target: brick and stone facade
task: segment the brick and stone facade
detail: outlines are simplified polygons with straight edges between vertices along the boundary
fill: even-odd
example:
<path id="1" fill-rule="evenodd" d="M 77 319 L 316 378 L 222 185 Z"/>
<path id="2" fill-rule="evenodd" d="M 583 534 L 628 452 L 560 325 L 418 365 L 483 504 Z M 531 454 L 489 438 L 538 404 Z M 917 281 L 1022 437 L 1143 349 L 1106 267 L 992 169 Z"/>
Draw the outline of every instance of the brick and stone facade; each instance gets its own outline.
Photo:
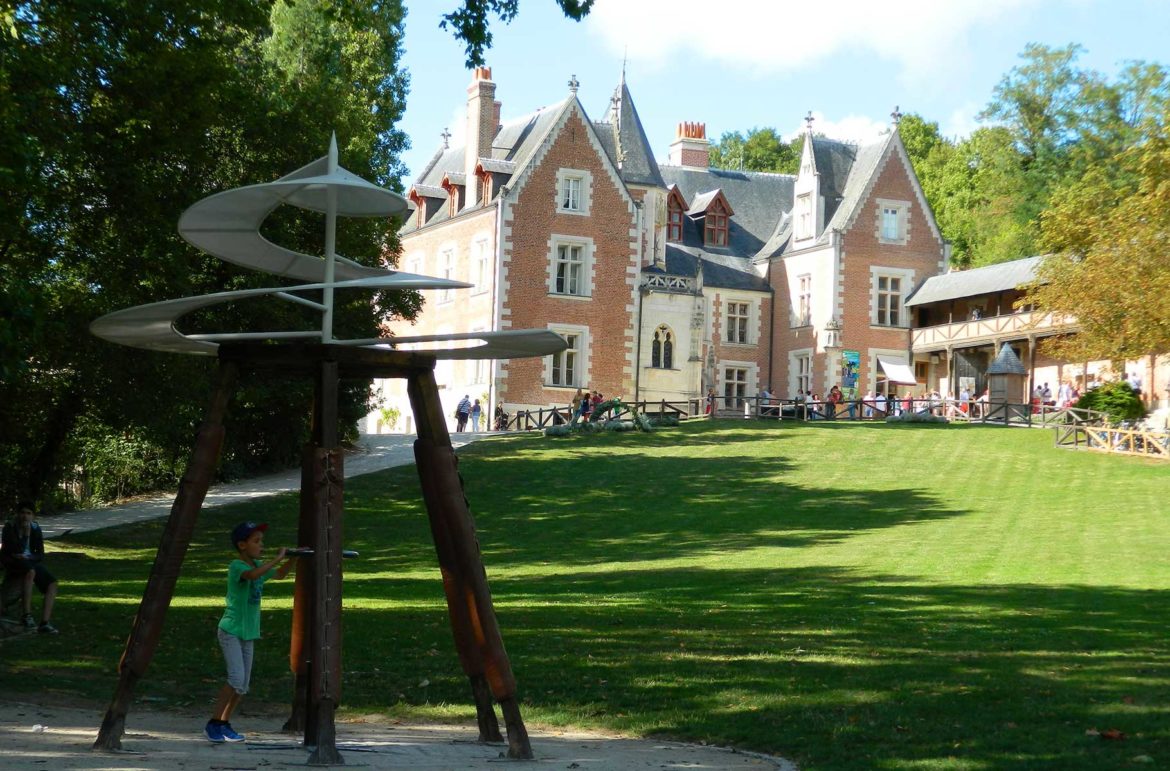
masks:
<path id="1" fill-rule="evenodd" d="M 578 387 L 628 399 L 686 401 L 713 390 L 732 408 L 766 388 L 781 397 L 791 396 L 800 375 L 815 392 L 824 393 L 839 371 L 837 353 L 825 351 L 825 327 L 831 320 L 844 325 L 841 348 L 861 350 L 861 390 L 876 388 L 876 355 L 909 360 L 909 311 L 902 304 L 917 283 L 943 269 L 948 255 L 896 131 L 882 143 L 863 148 L 808 136 L 799 176 L 711 170 L 704 124 L 681 122 L 666 164 L 656 163 L 624 82 L 617 87 L 602 120 L 592 120 L 578 100 L 573 82 L 566 100 L 503 124 L 490 70 L 479 68 L 468 89 L 466 146 L 441 148 L 408 191 L 416 210 L 402 230 L 401 269 L 473 283 L 472 290 L 424 293 L 426 304 L 416 325 L 390 324 L 390 331 L 399 335 L 551 328 L 573 343 L 570 352 L 554 357 L 493 362 L 440 362 L 437 373 L 448 415 L 463 395 L 481 399 L 487 416 L 498 402 L 508 412 L 569 404 Z M 897 278 L 897 316 L 878 318 L 876 278 Z M 402 387 L 392 382 L 379 384 L 386 404 L 410 415 Z M 405 418 L 394 429 L 412 430 Z"/>

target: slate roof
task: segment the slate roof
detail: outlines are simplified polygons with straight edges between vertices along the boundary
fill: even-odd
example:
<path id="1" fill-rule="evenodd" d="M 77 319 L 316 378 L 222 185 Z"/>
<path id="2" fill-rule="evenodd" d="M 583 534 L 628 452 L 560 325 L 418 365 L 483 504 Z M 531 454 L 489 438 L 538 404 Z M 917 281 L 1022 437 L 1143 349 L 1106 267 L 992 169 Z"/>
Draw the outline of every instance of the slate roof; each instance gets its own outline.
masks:
<path id="1" fill-rule="evenodd" d="M 716 189 L 696 196 L 691 200 L 689 208 L 686 213 L 689 216 L 695 216 L 705 213 L 713 200 L 716 198 L 720 191 L 717 187 Z"/>
<path id="2" fill-rule="evenodd" d="M 446 199 L 448 195 L 446 190 L 440 187 L 420 184 L 413 184 L 412 189 L 418 192 L 419 195 L 425 197 Z"/>
<path id="3" fill-rule="evenodd" d="M 825 229 L 819 234 L 816 244 L 827 243 L 831 231 L 843 231 L 853 217 L 880 162 L 894 136 L 892 132 L 880 142 L 863 146 L 858 146 L 821 137 L 814 137 L 814 154 L 820 179 L 820 192 L 825 202 Z"/>
<path id="4" fill-rule="evenodd" d="M 612 95 L 604 120 L 591 122 L 603 148 L 625 183 L 666 187 L 624 78 Z M 485 170 L 501 176 L 496 179 L 497 186 L 521 174 L 558 118 L 576 97 L 570 96 L 564 100 L 501 125 L 493 139 L 490 157 L 479 159 Z M 465 147 L 461 145 L 439 150 L 413 184 L 422 195 L 430 195 L 439 188 L 445 175 L 455 182 L 456 176 L 465 174 L 464 159 Z M 414 230 L 414 218 L 410 217 L 402 232 Z M 441 221 L 436 213 L 426 224 Z"/>
<path id="5" fill-rule="evenodd" d="M 489 158 L 484 158 L 480 157 L 478 163 L 485 171 L 495 173 L 512 174 L 516 166 L 514 162 Z"/>
<path id="6" fill-rule="evenodd" d="M 951 272 L 929 278 L 906 300 L 907 307 L 976 296 L 1011 290 L 1034 281 L 1037 276 L 1037 270 L 1044 256 L 1035 256 L 983 267 Z"/>
<path id="7" fill-rule="evenodd" d="M 665 269 L 653 267 L 645 268 L 643 272 L 692 277 L 696 276 L 699 263 L 702 264 L 704 286 L 767 292 L 772 291 L 767 281 L 752 271 L 750 260 L 746 258 L 712 253 L 700 248 L 673 244 L 666 245 L 665 256 Z"/>
<path id="8" fill-rule="evenodd" d="M 1010 374 L 1027 375 L 1028 371 L 1014 352 L 1008 343 L 1004 343 L 993 362 L 989 365 L 986 374 L 990 375 L 995 374 Z"/>
<path id="9" fill-rule="evenodd" d="M 628 183 L 664 187 L 663 179 L 623 76 L 621 83 L 616 87 L 604 120 L 593 123 L 611 160 L 618 169 L 623 180 Z"/>
<path id="10" fill-rule="evenodd" d="M 729 244 L 726 248 L 703 247 L 702 221 L 684 217 L 682 246 L 701 248 L 708 252 L 735 255 L 746 258 L 756 255 L 771 239 L 784 215 L 792 210 L 795 177 L 791 175 L 714 169 L 697 169 L 686 167 L 663 165 L 659 167 L 666 186 L 675 185 L 692 210 L 699 197 L 720 189 L 735 214 L 729 219 Z"/>
<path id="11" fill-rule="evenodd" d="M 500 126 L 492 142 L 490 157 L 479 159 L 485 169 L 495 174 L 513 175 L 523 169 L 568 103 L 567 99 L 510 121 Z M 440 187 L 445 176 L 454 184 L 464 185 L 466 174 L 464 163 L 466 148 L 463 144 L 439 150 L 411 186 L 422 195 L 446 198 L 446 191 Z M 441 205 L 425 224 L 428 226 L 450 219 L 447 207 Z M 404 226 L 399 232 L 405 234 L 416 230 L 415 217 L 407 215 Z M 441 191 L 441 195 L 433 195 L 435 190 Z M 411 213 L 418 209 L 412 206 Z"/>

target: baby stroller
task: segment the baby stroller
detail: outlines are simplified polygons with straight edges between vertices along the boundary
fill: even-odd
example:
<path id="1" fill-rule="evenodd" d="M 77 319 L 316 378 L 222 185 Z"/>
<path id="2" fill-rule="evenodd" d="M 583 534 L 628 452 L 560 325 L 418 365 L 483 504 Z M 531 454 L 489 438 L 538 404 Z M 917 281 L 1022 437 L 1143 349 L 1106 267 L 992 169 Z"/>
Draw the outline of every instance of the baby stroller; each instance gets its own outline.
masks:
<path id="1" fill-rule="evenodd" d="M 495 412 L 494 429 L 496 431 L 506 431 L 508 427 L 509 415 L 498 406 Z"/>

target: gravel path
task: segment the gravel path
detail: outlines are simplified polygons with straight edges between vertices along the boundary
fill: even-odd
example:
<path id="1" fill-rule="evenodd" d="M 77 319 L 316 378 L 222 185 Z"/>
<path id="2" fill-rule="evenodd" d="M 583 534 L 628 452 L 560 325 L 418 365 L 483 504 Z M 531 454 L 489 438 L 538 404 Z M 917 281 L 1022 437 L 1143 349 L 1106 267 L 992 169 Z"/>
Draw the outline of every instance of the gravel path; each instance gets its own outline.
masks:
<path id="1" fill-rule="evenodd" d="M 46 538 L 60 537 L 68 532 L 84 532 L 124 524 L 134 523 L 169 516 L 175 493 L 170 493 L 111 506 L 56 515 L 38 521 Z M 345 457 L 345 475 L 351 477 L 414 463 L 413 435 L 387 435 L 363 435 L 354 450 Z M 300 489 L 300 468 L 274 474 L 213 487 L 205 498 L 203 509 L 210 509 L 228 504 Z M 452 444 L 457 449 L 473 441 L 497 435 L 488 433 L 452 435 Z"/>

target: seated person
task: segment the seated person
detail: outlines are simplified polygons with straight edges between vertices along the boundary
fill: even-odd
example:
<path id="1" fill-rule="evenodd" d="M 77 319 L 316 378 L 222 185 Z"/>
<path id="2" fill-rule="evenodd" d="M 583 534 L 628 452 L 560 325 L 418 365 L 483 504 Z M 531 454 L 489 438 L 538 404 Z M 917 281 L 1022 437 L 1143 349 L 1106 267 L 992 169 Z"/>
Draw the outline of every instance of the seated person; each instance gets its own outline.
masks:
<path id="1" fill-rule="evenodd" d="M 29 628 L 36 626 L 40 633 L 57 635 L 58 631 L 51 623 L 51 615 L 58 587 L 56 579 L 43 565 L 44 555 L 43 537 L 40 527 L 34 520 L 33 506 L 28 503 L 20 503 L 17 508 L 17 514 L 5 524 L 0 535 L 0 563 L 4 567 L 6 581 L 14 578 L 22 582 L 23 624 Z M 41 622 L 37 625 L 32 614 L 32 590 L 34 585 L 43 595 Z"/>

